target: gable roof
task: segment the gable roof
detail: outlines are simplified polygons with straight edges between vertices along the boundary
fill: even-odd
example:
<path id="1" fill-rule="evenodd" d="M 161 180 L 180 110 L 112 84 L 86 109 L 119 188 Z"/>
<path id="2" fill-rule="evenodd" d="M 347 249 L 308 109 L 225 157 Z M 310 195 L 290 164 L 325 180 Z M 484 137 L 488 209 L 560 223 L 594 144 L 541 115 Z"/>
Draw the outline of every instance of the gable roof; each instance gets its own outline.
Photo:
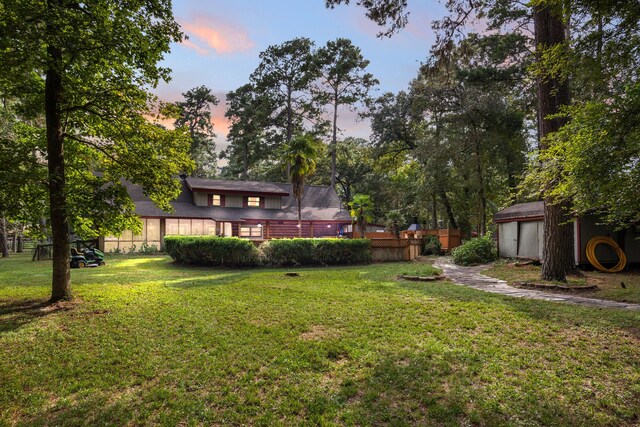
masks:
<path id="1" fill-rule="evenodd" d="M 126 184 L 130 195 L 136 207 L 136 214 L 145 217 L 192 218 L 212 219 L 219 221 L 241 222 L 248 220 L 297 220 L 297 203 L 291 193 L 291 183 L 260 183 L 269 185 L 259 188 L 271 188 L 275 193 L 284 195 L 282 201 L 282 209 L 246 208 L 238 208 L 211 206 L 207 207 L 197 206 L 193 203 L 191 189 L 187 183 L 193 179 L 189 178 L 182 180 L 182 190 L 178 198 L 171 203 L 174 209 L 172 213 L 165 212 L 158 208 L 143 194 L 141 187 L 128 183 Z M 307 221 L 339 221 L 350 222 L 349 212 L 342 208 L 341 202 L 334 190 L 330 187 L 306 185 L 302 201 L 302 220 Z M 256 194 L 252 191 L 246 191 L 250 194 Z M 203 181 L 216 181 L 214 180 L 199 180 Z"/>
<path id="2" fill-rule="evenodd" d="M 499 222 L 513 221 L 518 220 L 540 218 L 544 216 L 544 201 L 533 202 L 516 204 L 501 210 L 494 214 L 494 221 Z"/>
<path id="3" fill-rule="evenodd" d="M 225 193 L 247 194 L 266 195 L 273 195 L 288 196 L 290 192 L 284 191 L 282 187 L 275 183 L 255 181 L 242 181 L 220 180 L 193 178 L 185 178 L 187 186 L 193 191 L 203 190 L 206 191 L 219 191 Z"/>

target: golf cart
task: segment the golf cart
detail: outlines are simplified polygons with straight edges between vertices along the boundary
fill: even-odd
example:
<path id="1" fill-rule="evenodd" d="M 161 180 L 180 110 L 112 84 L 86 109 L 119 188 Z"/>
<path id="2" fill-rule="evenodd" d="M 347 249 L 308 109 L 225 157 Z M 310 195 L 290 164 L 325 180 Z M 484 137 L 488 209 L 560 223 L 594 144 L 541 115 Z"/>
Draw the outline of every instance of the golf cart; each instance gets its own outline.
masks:
<path id="1" fill-rule="evenodd" d="M 96 267 L 105 265 L 104 258 L 104 253 L 94 248 L 86 248 L 79 252 L 76 248 L 71 248 L 71 252 L 70 267 L 75 268 Z"/>

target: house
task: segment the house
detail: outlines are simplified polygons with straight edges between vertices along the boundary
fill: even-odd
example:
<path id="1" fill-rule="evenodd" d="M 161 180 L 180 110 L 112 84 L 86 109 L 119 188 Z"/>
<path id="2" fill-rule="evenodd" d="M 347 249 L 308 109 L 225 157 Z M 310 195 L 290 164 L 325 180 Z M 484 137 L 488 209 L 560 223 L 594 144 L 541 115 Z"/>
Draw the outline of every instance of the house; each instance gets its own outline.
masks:
<path id="1" fill-rule="evenodd" d="M 519 257 L 543 259 L 544 235 L 544 201 L 517 204 L 497 212 L 494 216 L 494 221 L 497 225 L 499 256 L 513 258 Z M 628 263 L 640 263 L 640 228 L 636 227 L 621 231 L 617 231 L 611 226 L 600 224 L 597 217 L 591 215 L 576 218 L 573 222 L 574 232 L 574 248 L 576 265 L 589 265 L 586 253 L 586 245 L 593 237 L 600 236 L 610 237 L 624 250 Z M 614 251 L 607 245 L 598 245 L 596 249 L 596 257 L 602 263 L 616 263 L 618 259 Z"/>
<path id="2" fill-rule="evenodd" d="M 234 236 L 258 241 L 276 238 L 298 237 L 298 221 L 297 204 L 291 190 L 291 184 L 253 181 L 237 181 L 188 178 L 182 180 L 182 191 L 178 198 L 171 203 L 174 209 L 172 213 L 165 212 L 155 206 L 151 200 L 144 196 L 139 186 L 128 185 L 128 190 L 143 224 L 141 235 L 135 235 L 126 230 L 120 237 L 110 236 L 100 238 L 98 247 L 107 252 L 118 249 L 122 251 L 139 250 L 144 243 L 162 248 L 164 235 L 203 235 Z M 302 237 L 335 237 L 343 232 L 343 227 L 352 223 L 348 211 L 342 208 L 342 203 L 332 187 L 306 185 L 302 202 Z"/>

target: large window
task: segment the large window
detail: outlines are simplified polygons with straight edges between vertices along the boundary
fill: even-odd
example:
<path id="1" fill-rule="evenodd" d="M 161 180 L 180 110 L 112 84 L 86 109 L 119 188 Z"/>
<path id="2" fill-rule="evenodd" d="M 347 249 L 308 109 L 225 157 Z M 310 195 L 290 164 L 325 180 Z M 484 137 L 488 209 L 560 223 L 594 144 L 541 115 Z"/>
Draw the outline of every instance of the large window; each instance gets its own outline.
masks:
<path id="1" fill-rule="evenodd" d="M 262 227 L 258 226 L 241 226 L 239 232 L 240 237 L 251 238 L 262 238 Z"/>
<path id="2" fill-rule="evenodd" d="M 212 206 L 221 206 L 221 199 L 222 201 L 221 195 L 217 194 L 213 194 L 212 197 Z"/>
<path id="3" fill-rule="evenodd" d="M 260 197 L 250 196 L 247 199 L 247 205 L 250 207 L 260 207 Z"/>

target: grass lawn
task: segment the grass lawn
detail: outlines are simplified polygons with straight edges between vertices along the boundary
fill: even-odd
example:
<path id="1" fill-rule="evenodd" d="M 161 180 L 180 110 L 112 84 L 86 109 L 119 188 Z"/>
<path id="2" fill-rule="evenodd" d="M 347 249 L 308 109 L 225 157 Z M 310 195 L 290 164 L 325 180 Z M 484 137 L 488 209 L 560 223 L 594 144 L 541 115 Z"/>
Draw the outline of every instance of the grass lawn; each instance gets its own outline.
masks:
<path id="1" fill-rule="evenodd" d="M 573 292 L 571 294 L 583 296 L 623 302 L 640 303 L 640 272 L 617 273 L 613 274 L 596 271 L 583 272 L 583 277 L 568 277 L 568 284 L 581 285 L 590 284 L 594 284 L 598 286 L 598 290 Z M 511 284 L 516 281 L 523 281 L 539 283 L 559 283 L 553 282 L 548 282 L 540 280 L 540 266 L 528 266 L 516 267 L 504 260 L 500 260 L 487 270 L 482 272 L 486 275 L 506 280 Z M 622 288 L 621 282 L 625 283 L 626 288 Z M 566 291 L 555 290 L 552 292 L 562 292 L 566 293 Z"/>
<path id="2" fill-rule="evenodd" d="M 172 264 L 168 257 L 109 257 L 105 267 L 71 271 L 76 302 L 49 307 L 40 304 L 49 294 L 50 266 L 47 262 L 33 263 L 26 256 L 0 260 L 0 425 L 132 425 L 136 424 L 187 425 L 334 425 L 637 425 L 640 419 L 640 313 L 600 309 L 508 298 L 442 282 L 425 283 L 398 281 L 394 277 L 412 267 L 405 263 L 339 268 L 296 269 L 301 277 L 284 277 L 285 270 L 226 270 L 182 267 Z"/>

